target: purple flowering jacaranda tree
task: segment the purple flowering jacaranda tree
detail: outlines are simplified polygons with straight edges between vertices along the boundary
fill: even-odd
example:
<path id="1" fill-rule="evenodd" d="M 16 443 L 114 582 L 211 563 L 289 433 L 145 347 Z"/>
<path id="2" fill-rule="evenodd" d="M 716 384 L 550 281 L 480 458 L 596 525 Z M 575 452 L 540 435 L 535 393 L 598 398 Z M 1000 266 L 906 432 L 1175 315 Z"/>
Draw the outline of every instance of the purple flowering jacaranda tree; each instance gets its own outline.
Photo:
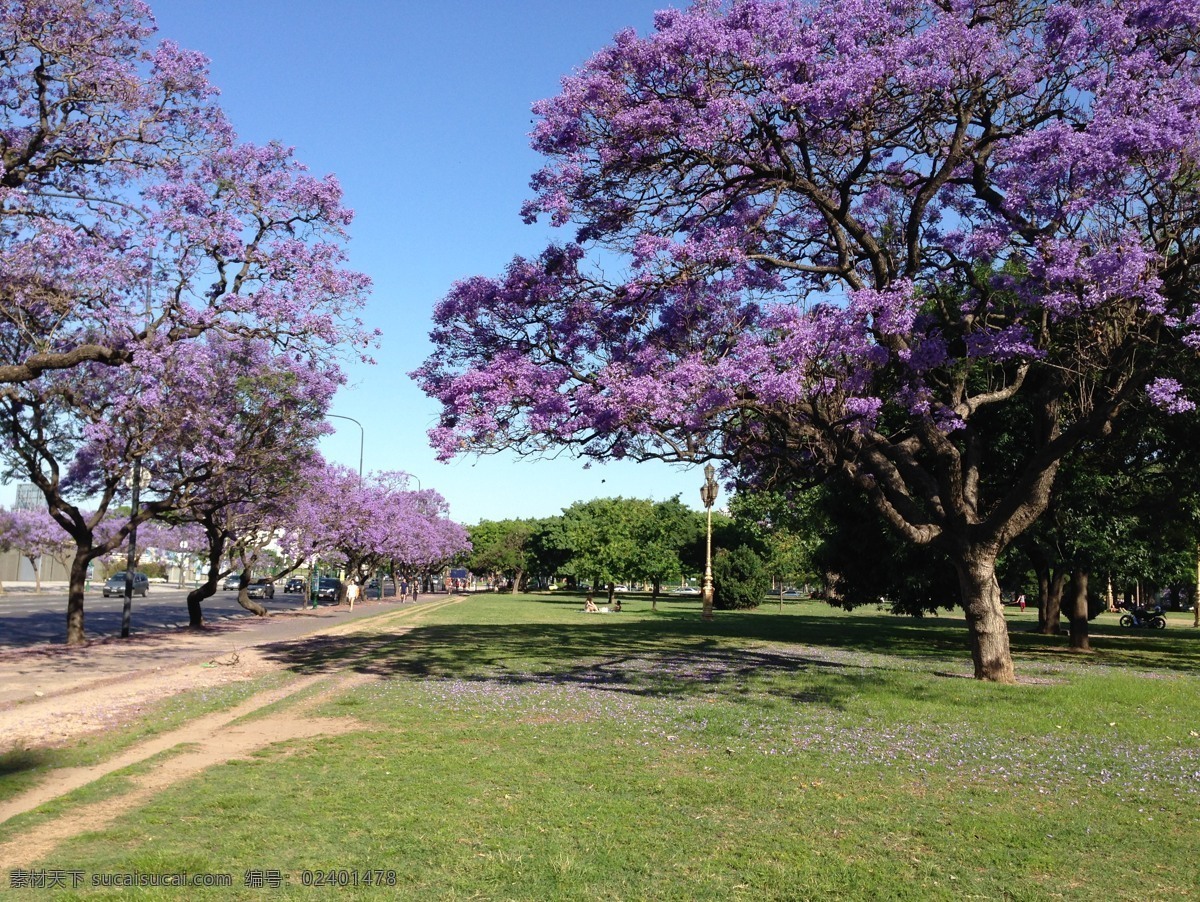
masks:
<path id="1" fill-rule="evenodd" d="M 725 461 L 725 472 L 748 488 L 836 472 L 855 482 L 902 537 L 944 550 L 957 570 L 977 678 L 1007 683 L 1015 679 L 995 571 L 996 556 L 1045 510 L 1059 464 L 1071 451 L 1120 427 L 1120 413 L 1139 392 L 1168 407 L 1185 408 L 1189 386 L 1164 382 L 1168 359 L 1196 348 L 1200 132 L 1200 7 L 1192 0 L 934 0 L 702 3 L 658 14 L 648 37 L 624 31 L 535 109 L 534 147 L 547 156 L 524 215 L 578 228 L 573 242 L 512 263 L 504 276 L 458 282 L 436 310 L 433 354 L 416 376 L 445 409 L 432 438 L 443 455 L 504 449 L 534 454 L 566 445 L 587 457 Z M 990 430 L 1010 411 L 1026 424 L 1027 441 L 995 468 Z"/>
<path id="2" fill-rule="evenodd" d="M 399 470 L 370 474 L 361 479 L 355 471 L 329 463 L 304 499 L 296 506 L 295 521 L 307 524 L 297 531 L 308 536 L 309 546 L 323 558 L 341 566 L 348 582 L 362 586 L 371 575 L 385 569 L 416 579 L 426 575 L 470 548 L 466 528 L 449 519 L 446 500 L 434 489 L 410 490 L 411 477 Z"/>
<path id="3" fill-rule="evenodd" d="M 166 387 L 164 394 L 151 396 L 150 411 L 169 403 L 178 430 L 154 443 L 150 461 L 161 486 L 186 485 L 169 519 L 192 527 L 203 536 L 200 552 L 208 562 L 207 578 L 188 594 L 189 626 L 203 627 L 202 602 L 215 593 L 219 579 L 235 566 L 243 573 L 237 599 L 243 607 L 261 616 L 268 612 L 246 594 L 253 566 L 261 559 L 264 547 L 289 530 L 293 510 L 310 485 L 311 473 L 320 463 L 315 444 L 328 429 L 323 416 L 342 377 L 337 367 L 320 368 L 286 354 L 274 353 L 266 342 L 212 341 L 180 345 L 172 356 L 188 359 L 190 366 L 167 369 L 153 384 Z M 114 447 L 119 447 L 119 428 L 107 437 Z"/>
<path id="4" fill-rule="evenodd" d="M 155 25 L 147 7 L 137 0 L 0 0 L 0 339 L 0 387 L 85 363 L 127 365 L 140 345 L 185 340 L 210 331 L 272 340 L 313 353 L 329 353 L 337 345 L 363 353 L 372 338 L 355 319 L 368 280 L 343 267 L 345 228 L 350 220 L 336 179 L 311 177 L 284 146 L 238 144 L 207 80 L 207 59 L 167 41 L 151 44 Z"/>
<path id="5" fill-rule="evenodd" d="M 309 459 L 324 428 L 323 414 L 342 377 L 337 367 L 321 367 L 290 352 L 276 352 L 268 341 L 222 340 L 215 335 L 165 345 L 154 354 L 141 349 L 130 364 L 116 368 L 90 362 L 68 369 L 48 371 L 36 379 L 10 386 L 9 394 L 0 396 L 0 427 L 6 435 L 0 459 L 41 489 L 51 516 L 76 544 L 68 594 L 67 642 L 84 642 L 84 590 L 88 563 L 123 546 L 141 523 L 160 517 L 208 528 L 206 513 L 275 504 Z M 114 517 L 116 505 L 132 499 L 130 478 L 135 467 L 139 473 L 140 501 L 128 517 Z M 194 627 L 201 625 L 199 603 L 206 596 L 202 585 L 188 601 Z"/>
<path id="6" fill-rule="evenodd" d="M 35 575 L 35 591 L 41 592 L 41 569 L 38 559 L 48 555 L 68 567 L 74 551 L 74 541 L 45 510 L 14 510 L 0 510 L 0 549 L 14 549 L 29 561 Z"/>

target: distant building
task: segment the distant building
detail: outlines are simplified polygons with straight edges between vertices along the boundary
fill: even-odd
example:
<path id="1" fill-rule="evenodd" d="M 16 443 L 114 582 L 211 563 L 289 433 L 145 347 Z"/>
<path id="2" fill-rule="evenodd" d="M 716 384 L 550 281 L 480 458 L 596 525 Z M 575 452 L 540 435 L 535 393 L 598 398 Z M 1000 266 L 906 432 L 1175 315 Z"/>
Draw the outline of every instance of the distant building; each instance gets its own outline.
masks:
<path id="1" fill-rule="evenodd" d="M 25 510 L 34 511 L 47 509 L 44 495 L 36 485 L 27 483 L 17 484 L 15 501 L 13 506 L 13 510 Z"/>

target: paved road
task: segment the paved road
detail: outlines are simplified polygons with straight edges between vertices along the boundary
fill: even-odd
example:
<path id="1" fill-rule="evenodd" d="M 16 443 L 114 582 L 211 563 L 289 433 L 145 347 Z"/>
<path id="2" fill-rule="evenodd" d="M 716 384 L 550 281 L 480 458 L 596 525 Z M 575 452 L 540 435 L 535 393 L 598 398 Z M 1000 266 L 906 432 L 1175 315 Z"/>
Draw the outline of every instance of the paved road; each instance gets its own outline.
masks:
<path id="1" fill-rule="evenodd" d="M 36 644 L 65 642 L 66 591 L 40 594 L 16 594 L 0 596 L 0 648 L 22 647 Z M 186 607 L 187 590 L 183 590 L 152 585 L 147 596 L 132 598 L 131 633 L 186 626 L 188 619 Z M 104 598 L 98 588 L 87 593 L 84 607 L 85 629 L 89 639 L 120 635 L 124 597 Z M 213 623 L 252 615 L 237 604 L 235 592 L 220 592 L 202 605 L 206 622 Z M 277 593 L 274 599 L 259 602 L 271 612 L 300 608 L 303 600 L 302 596 Z"/>

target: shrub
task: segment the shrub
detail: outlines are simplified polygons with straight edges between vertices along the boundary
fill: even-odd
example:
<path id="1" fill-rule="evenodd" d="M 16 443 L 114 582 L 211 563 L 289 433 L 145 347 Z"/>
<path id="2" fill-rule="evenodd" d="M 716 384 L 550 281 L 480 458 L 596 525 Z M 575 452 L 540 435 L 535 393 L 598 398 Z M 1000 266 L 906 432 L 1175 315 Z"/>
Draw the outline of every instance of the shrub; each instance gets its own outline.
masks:
<path id="1" fill-rule="evenodd" d="M 168 566 L 165 562 L 159 561 L 143 561 L 139 568 L 149 579 L 159 579 L 168 577 Z"/>
<path id="2" fill-rule="evenodd" d="M 730 550 L 720 550 L 714 557 L 713 565 L 714 581 L 714 607 L 723 610 L 748 609 L 759 605 L 770 587 L 770 579 L 760 556 L 748 546 L 742 545 Z"/>

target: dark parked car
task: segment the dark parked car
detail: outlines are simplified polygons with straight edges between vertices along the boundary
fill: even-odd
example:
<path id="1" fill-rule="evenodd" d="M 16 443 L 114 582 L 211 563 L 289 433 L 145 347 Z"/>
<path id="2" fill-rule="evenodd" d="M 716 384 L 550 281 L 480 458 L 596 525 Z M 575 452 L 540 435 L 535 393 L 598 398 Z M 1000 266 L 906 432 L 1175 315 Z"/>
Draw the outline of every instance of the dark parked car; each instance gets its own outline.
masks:
<path id="1" fill-rule="evenodd" d="M 274 596 L 274 582 L 269 579 L 263 578 L 255 580 L 248 586 L 247 591 L 248 597 L 253 598 L 272 599 Z"/>
<path id="2" fill-rule="evenodd" d="M 297 577 L 292 577 L 287 580 L 284 590 L 285 594 L 304 594 L 308 583 L 305 579 Z"/>
<path id="3" fill-rule="evenodd" d="M 117 596 L 124 596 L 126 584 L 126 571 L 112 574 L 103 584 L 102 593 L 104 597 Z M 133 575 L 133 594 L 145 597 L 148 591 L 148 578 L 145 574 L 135 571 Z"/>
<path id="4" fill-rule="evenodd" d="M 222 585 L 222 590 L 226 591 L 231 590 L 236 590 L 239 588 L 241 575 L 236 573 L 226 577 Z"/>
<path id="5" fill-rule="evenodd" d="M 341 587 L 341 581 L 335 578 L 320 578 L 317 591 L 317 598 L 320 599 L 336 601 L 339 595 Z"/>

